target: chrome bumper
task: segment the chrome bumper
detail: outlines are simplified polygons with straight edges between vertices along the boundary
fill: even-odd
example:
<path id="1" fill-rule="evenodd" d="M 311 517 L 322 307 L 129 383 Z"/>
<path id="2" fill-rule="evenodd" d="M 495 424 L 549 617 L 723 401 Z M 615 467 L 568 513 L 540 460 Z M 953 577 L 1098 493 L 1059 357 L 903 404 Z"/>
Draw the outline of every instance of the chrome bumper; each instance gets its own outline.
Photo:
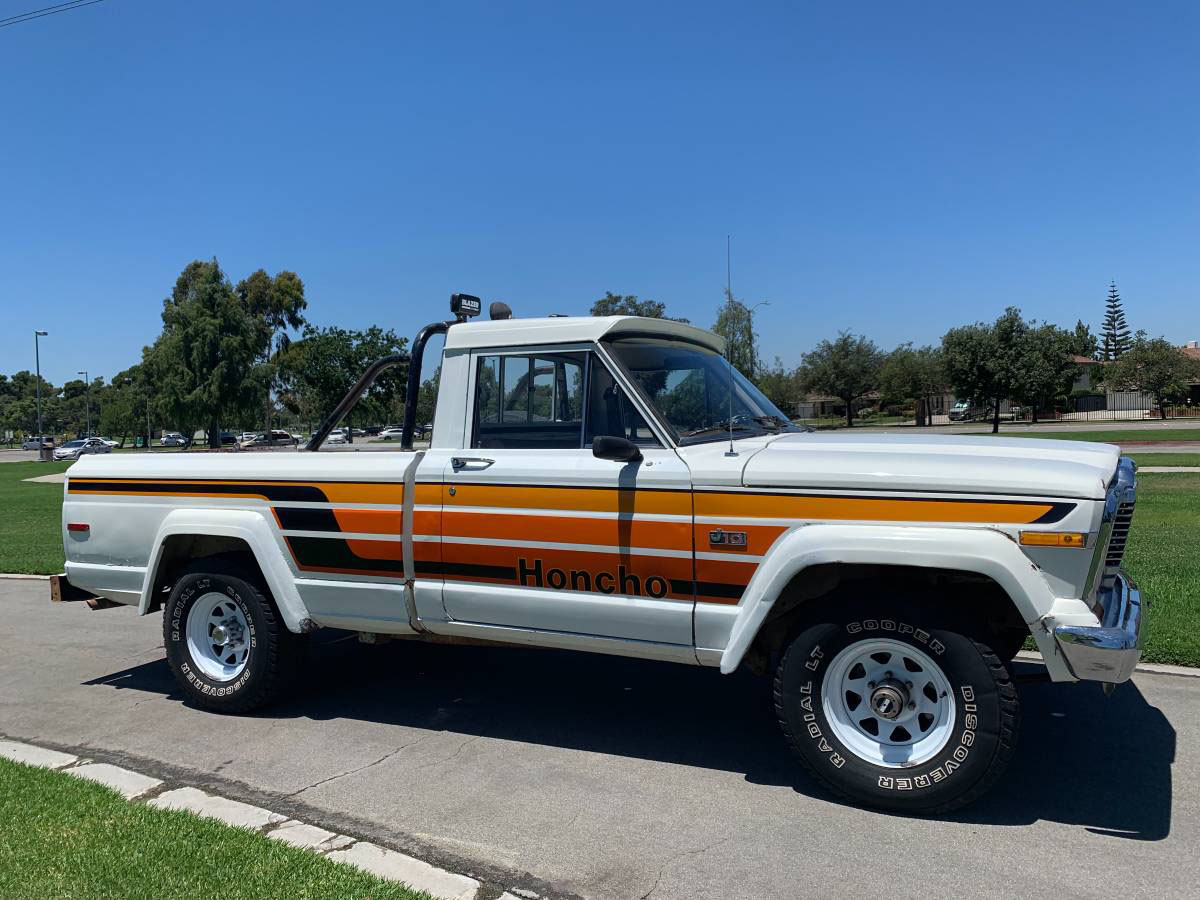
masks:
<path id="1" fill-rule="evenodd" d="M 1121 571 L 1114 578 L 1100 588 L 1097 597 L 1103 608 L 1102 624 L 1097 626 L 1059 625 L 1054 628 L 1054 636 L 1071 672 L 1080 680 L 1097 681 L 1112 684 L 1122 683 L 1130 678 L 1141 654 L 1144 601 L 1136 585 Z"/>

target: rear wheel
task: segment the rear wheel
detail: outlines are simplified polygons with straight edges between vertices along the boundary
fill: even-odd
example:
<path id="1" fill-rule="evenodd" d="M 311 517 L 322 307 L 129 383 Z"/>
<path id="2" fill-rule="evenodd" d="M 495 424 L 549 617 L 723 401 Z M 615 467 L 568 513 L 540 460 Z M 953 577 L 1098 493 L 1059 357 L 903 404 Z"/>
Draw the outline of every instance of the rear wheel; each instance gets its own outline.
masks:
<path id="1" fill-rule="evenodd" d="M 292 682 L 302 656 L 303 638 L 288 631 L 270 599 L 240 571 L 215 560 L 204 560 L 178 579 L 164 610 L 164 641 L 168 663 L 186 695 L 200 705 L 217 711 L 235 713 L 246 712 L 270 703 Z"/>
<path id="2" fill-rule="evenodd" d="M 915 609 L 885 616 L 862 613 L 835 614 L 795 635 L 776 669 L 775 706 L 785 735 L 811 773 L 834 792 L 862 805 L 913 813 L 943 813 L 973 802 L 1000 776 L 1011 758 L 1019 727 L 1019 705 L 1006 668 L 991 649 L 956 631 L 936 626 Z"/>

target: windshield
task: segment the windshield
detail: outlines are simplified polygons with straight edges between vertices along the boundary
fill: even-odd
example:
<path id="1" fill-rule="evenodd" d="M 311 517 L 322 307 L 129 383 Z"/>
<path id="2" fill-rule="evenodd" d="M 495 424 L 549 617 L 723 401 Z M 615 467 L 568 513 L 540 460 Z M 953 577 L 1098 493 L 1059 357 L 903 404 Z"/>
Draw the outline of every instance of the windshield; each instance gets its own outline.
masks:
<path id="1" fill-rule="evenodd" d="M 684 341 L 666 339 L 626 338 L 609 341 L 609 346 L 650 402 L 675 432 L 675 439 L 682 445 L 727 439 L 731 430 L 735 438 L 794 430 L 786 416 L 747 379 L 713 350 Z M 733 385 L 732 404 L 729 389 Z"/>

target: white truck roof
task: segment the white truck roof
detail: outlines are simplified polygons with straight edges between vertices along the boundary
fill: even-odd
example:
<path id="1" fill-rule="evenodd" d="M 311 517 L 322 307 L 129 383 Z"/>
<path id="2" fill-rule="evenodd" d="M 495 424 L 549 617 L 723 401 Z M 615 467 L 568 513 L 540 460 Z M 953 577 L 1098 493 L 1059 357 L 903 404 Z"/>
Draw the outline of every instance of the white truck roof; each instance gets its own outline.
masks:
<path id="1" fill-rule="evenodd" d="M 664 319 L 628 316 L 588 317 L 564 317 L 518 318 L 487 321 L 473 321 L 455 324 L 448 330 L 445 341 L 445 350 L 588 342 L 595 341 L 605 336 L 624 334 L 641 334 L 668 338 L 675 337 L 702 344 L 719 353 L 724 353 L 725 340 L 712 332 L 684 323 Z"/>

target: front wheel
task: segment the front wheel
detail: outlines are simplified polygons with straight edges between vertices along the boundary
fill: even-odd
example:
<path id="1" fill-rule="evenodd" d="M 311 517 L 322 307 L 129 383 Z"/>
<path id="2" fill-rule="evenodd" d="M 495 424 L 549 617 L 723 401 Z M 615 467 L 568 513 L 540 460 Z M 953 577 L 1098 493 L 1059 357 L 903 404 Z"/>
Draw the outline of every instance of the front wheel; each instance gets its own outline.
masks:
<path id="1" fill-rule="evenodd" d="M 1019 702 L 1006 667 L 989 648 L 960 633 L 924 622 L 921 612 L 896 612 L 890 615 L 844 614 L 805 629 L 793 639 L 776 669 L 775 705 L 783 731 L 808 770 L 832 791 L 856 803 L 877 808 L 920 814 L 941 814 L 972 803 L 999 778 L 1011 758 L 1019 729 Z"/>
<path id="2" fill-rule="evenodd" d="M 273 701 L 294 679 L 303 651 L 303 639 L 287 630 L 271 600 L 236 567 L 229 567 L 216 560 L 204 560 L 179 578 L 165 606 L 163 628 L 167 661 L 180 686 L 192 701 L 212 710 L 234 713 L 247 712 Z"/>

